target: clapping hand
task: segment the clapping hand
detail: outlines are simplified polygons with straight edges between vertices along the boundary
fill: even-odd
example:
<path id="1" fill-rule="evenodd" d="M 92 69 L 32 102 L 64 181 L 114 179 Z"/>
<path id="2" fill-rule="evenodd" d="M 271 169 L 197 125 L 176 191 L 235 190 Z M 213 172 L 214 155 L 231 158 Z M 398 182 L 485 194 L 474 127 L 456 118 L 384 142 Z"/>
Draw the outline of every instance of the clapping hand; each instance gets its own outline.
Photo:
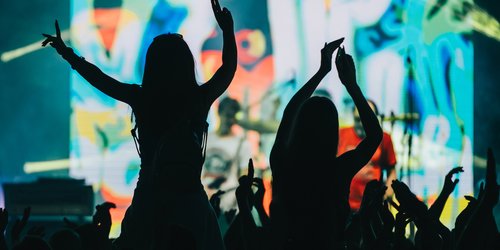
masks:
<path id="1" fill-rule="evenodd" d="M 334 51 L 338 48 L 339 48 L 344 39 L 345 38 L 341 38 L 336 40 L 329 43 L 325 43 L 324 47 L 321 50 L 321 58 L 320 71 L 326 73 L 330 71 L 332 67 L 332 56 Z"/>
<path id="2" fill-rule="evenodd" d="M 345 49 L 343 48 L 339 48 L 336 58 L 336 65 L 339 77 L 342 83 L 347 87 L 356 84 L 356 74 L 355 65 L 353 59 L 351 55 L 345 53 Z"/>
<path id="3" fill-rule="evenodd" d="M 427 208 L 425 204 L 418 199 L 410 190 L 406 184 L 397 180 L 393 180 L 392 187 L 396 195 L 396 197 L 400 204 L 400 212 L 404 212 L 413 217 L 417 218 L 421 217 L 426 216 L 427 212 Z"/>

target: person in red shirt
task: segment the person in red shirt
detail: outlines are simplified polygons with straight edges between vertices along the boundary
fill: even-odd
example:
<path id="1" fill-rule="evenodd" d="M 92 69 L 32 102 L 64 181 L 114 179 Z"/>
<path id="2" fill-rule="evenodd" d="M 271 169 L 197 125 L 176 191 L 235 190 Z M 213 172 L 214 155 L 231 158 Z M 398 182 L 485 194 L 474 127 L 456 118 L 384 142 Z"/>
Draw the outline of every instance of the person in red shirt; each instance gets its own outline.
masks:
<path id="1" fill-rule="evenodd" d="M 385 183 L 387 187 L 386 196 L 392 196 L 391 182 L 396 178 L 395 166 L 396 162 L 396 158 L 391 137 L 390 135 L 384 132 L 382 141 L 368 164 L 363 167 L 354 177 L 351 182 L 349 199 L 349 203 L 352 211 L 357 211 L 359 210 L 365 187 L 368 182 L 374 179 L 379 179 L 383 178 L 382 172 L 386 170 L 387 176 Z M 361 142 L 365 135 L 357 109 L 353 107 L 354 126 L 343 128 L 339 130 L 339 138 L 338 155 L 340 155 L 347 151 L 354 149 Z M 378 115 L 378 111 L 374 102 L 370 100 L 367 100 L 370 106 L 376 115 Z"/>

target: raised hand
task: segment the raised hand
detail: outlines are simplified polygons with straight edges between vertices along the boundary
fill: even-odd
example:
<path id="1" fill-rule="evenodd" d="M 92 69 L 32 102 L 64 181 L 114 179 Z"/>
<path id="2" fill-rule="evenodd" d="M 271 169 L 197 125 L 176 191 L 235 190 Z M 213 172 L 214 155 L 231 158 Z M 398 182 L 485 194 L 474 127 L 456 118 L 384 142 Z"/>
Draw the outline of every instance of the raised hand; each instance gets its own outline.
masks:
<path id="1" fill-rule="evenodd" d="M 459 181 L 459 179 L 452 180 L 453 175 L 464 171 L 462 167 L 456 167 L 449 171 L 445 178 L 445 181 L 441 192 L 436 200 L 429 209 L 429 215 L 435 219 L 438 220 L 444 208 L 446 202 L 450 194 L 452 193 Z"/>
<path id="2" fill-rule="evenodd" d="M 345 49 L 343 48 L 339 48 L 336 58 L 336 65 L 339 77 L 341 81 L 346 87 L 351 85 L 355 85 L 357 83 L 356 80 L 356 74 L 355 65 L 353 59 L 351 55 L 345 53 Z"/>
<path id="3" fill-rule="evenodd" d="M 11 231 L 11 239 L 13 244 L 20 242 L 20 236 L 22 232 L 24 229 L 25 228 L 30 216 L 31 209 L 30 207 L 26 207 L 23 212 L 23 218 L 22 216 L 21 220 L 17 219 L 14 224 Z"/>
<path id="4" fill-rule="evenodd" d="M 6 229 L 8 222 L 8 211 L 5 209 L 0 208 L 0 234 L 3 235 Z"/>
<path id="5" fill-rule="evenodd" d="M 253 186 L 254 184 L 257 188 L 257 190 L 255 194 L 255 206 L 257 207 L 262 206 L 263 201 L 265 192 L 265 189 L 263 181 L 261 178 L 253 178 Z"/>
<path id="6" fill-rule="evenodd" d="M 221 201 L 220 196 L 224 194 L 225 192 L 226 191 L 218 190 L 216 193 L 212 194 L 212 195 L 209 201 L 212 206 L 217 217 L 219 217 L 221 213 L 220 203 Z"/>
<path id="7" fill-rule="evenodd" d="M 64 43 L 63 39 L 62 41 L 61 33 L 58 22 L 56 19 L 55 22 L 56 35 L 55 37 L 51 35 L 46 34 L 42 34 L 42 35 L 47 38 L 42 42 L 42 46 L 44 47 L 48 44 L 55 48 L 58 53 L 62 55 L 67 47 Z"/>
<path id="8" fill-rule="evenodd" d="M 93 216 L 93 223 L 100 235 L 102 237 L 106 239 L 109 237 L 109 233 L 111 228 L 112 221 L 110 211 L 108 211 L 112 208 L 116 208 L 116 204 L 109 202 L 105 202 L 101 204 L 96 206 L 96 211 L 94 215 Z"/>
<path id="9" fill-rule="evenodd" d="M 212 8 L 217 22 L 220 28 L 224 31 L 233 31 L 234 27 L 234 25 L 232 17 L 231 12 L 226 8 L 221 9 L 221 7 L 219 3 L 219 0 L 211 0 Z"/>
<path id="10" fill-rule="evenodd" d="M 459 179 L 452 180 L 453 175 L 462 172 L 464 172 L 463 167 L 456 167 L 449 171 L 445 178 L 444 186 L 443 187 L 443 192 L 445 192 L 445 194 L 451 194 L 458 183 L 459 181 Z"/>
<path id="11" fill-rule="evenodd" d="M 253 195 L 252 188 L 251 189 L 254 173 L 254 168 L 252 159 L 250 159 L 248 165 L 248 174 L 240 177 L 239 180 L 239 185 L 237 189 L 236 190 L 236 196 L 239 207 L 240 205 L 240 210 L 244 207 L 250 209 L 250 204 L 248 204 L 248 202 Z"/>
<path id="12" fill-rule="evenodd" d="M 0 249 L 2 250 L 6 250 L 8 249 L 7 244 L 5 237 L 5 232 L 8 222 L 8 214 L 7 210 L 0 208 Z"/>
<path id="13" fill-rule="evenodd" d="M 413 220 L 412 219 L 407 213 L 402 212 L 398 212 L 396 215 L 394 227 L 394 232 L 396 237 L 399 237 L 404 238 L 405 236 L 405 229 L 408 223 L 409 223 Z"/>
<path id="14" fill-rule="evenodd" d="M 269 217 L 267 215 L 265 211 L 263 203 L 264 199 L 265 191 L 265 187 L 262 179 L 260 178 L 254 178 L 253 181 L 254 185 L 257 186 L 257 190 L 254 196 L 254 206 L 258 212 L 261 222 L 264 227 L 270 225 Z"/>
<path id="15" fill-rule="evenodd" d="M 360 207 L 359 212 L 362 216 L 371 216 L 378 211 L 382 204 L 383 196 L 387 188 L 384 184 L 376 180 L 372 180 L 366 184 L 365 189 L 363 193 L 363 196 Z"/>
<path id="16" fill-rule="evenodd" d="M 493 207 L 498 203 L 499 199 L 500 187 L 497 182 L 496 167 L 495 159 L 491 148 L 488 149 L 487 159 L 487 163 L 486 178 L 484 190 L 484 199 L 485 205 L 487 205 L 491 207 Z"/>
<path id="17" fill-rule="evenodd" d="M 333 53 L 341 44 L 345 38 L 341 38 L 336 40 L 329 43 L 325 43 L 324 47 L 321 50 L 321 58 L 320 71 L 326 73 L 330 71 L 332 67 L 332 57 Z"/>
<path id="18" fill-rule="evenodd" d="M 397 180 L 393 180 L 392 187 L 395 193 L 396 197 L 400 204 L 400 212 L 404 212 L 409 214 L 411 216 L 416 218 L 426 216 L 427 210 L 426 205 L 417 198 L 410 190 L 406 184 Z"/>

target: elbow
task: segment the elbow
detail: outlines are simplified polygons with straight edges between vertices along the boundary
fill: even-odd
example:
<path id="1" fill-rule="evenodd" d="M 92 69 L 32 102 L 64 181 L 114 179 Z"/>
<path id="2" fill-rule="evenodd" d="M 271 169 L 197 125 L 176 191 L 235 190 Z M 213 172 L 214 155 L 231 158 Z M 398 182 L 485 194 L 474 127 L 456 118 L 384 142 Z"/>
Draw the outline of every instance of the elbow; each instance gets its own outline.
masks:
<path id="1" fill-rule="evenodd" d="M 382 141 L 383 137 L 383 131 L 381 127 L 380 126 L 379 124 L 377 127 L 377 129 L 375 135 L 376 140 L 380 143 Z"/>
<path id="2" fill-rule="evenodd" d="M 370 134 L 370 136 L 375 143 L 380 144 L 383 138 L 383 131 L 380 125 L 377 122 L 377 124 L 372 130 Z"/>

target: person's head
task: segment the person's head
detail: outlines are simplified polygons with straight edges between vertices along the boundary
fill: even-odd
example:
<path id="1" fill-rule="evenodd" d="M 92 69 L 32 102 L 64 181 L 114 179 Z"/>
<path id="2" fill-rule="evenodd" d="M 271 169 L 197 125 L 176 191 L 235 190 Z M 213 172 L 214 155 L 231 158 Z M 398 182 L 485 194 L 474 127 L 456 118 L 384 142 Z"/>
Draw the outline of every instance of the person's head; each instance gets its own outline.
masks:
<path id="1" fill-rule="evenodd" d="M 300 154 L 304 153 L 307 156 L 315 155 L 324 156 L 336 155 L 338 140 L 338 113 L 336 108 L 332 101 L 325 97 L 311 97 L 302 105 L 296 118 L 294 125 L 291 142 L 291 147 Z"/>
<path id="2" fill-rule="evenodd" d="M 82 249 L 82 244 L 79 236 L 75 231 L 68 229 L 63 229 L 56 232 L 50 237 L 49 241 L 50 247 L 51 245 L 52 250 L 61 250 L 70 249 L 77 250 Z"/>
<path id="3" fill-rule="evenodd" d="M 220 135 L 225 135 L 230 133 L 231 126 L 235 124 L 236 114 L 240 111 L 241 107 L 238 101 L 229 97 L 224 97 L 219 103 L 218 109 L 218 113 L 220 121 L 219 128 L 218 130 Z"/>
<path id="4" fill-rule="evenodd" d="M 91 223 L 85 223 L 85 224 L 78 226 L 75 230 L 75 231 L 78 235 L 79 236 L 82 247 L 84 250 L 91 249 L 97 249 L 99 244 L 99 234 L 96 227 Z"/>
<path id="5" fill-rule="evenodd" d="M 327 89 L 318 89 L 313 92 L 313 96 L 316 96 L 325 97 L 331 100 L 332 100 L 332 96 L 331 95 Z"/>
<path id="6" fill-rule="evenodd" d="M 14 246 L 12 249 L 15 250 L 30 250 L 34 249 L 41 250 L 51 250 L 50 246 L 40 237 L 36 236 L 26 235 L 28 236 L 24 237 L 22 241 Z"/>
<path id="7" fill-rule="evenodd" d="M 195 74 L 195 64 L 193 56 L 187 44 L 183 39 L 182 35 L 170 33 L 157 36 L 150 45 L 147 52 L 142 87 L 151 93 L 166 94 L 170 94 L 174 96 L 181 96 L 186 93 L 190 93 L 197 86 Z"/>
<path id="8" fill-rule="evenodd" d="M 353 112 L 354 126 L 355 131 L 358 136 L 363 137 L 365 136 L 365 132 L 362 125 L 358 110 L 357 109 L 354 105 L 352 111 Z M 367 102 L 372 110 L 375 114 L 377 117 L 379 114 L 378 109 L 376 105 L 372 100 L 368 99 L 367 98 Z"/>

